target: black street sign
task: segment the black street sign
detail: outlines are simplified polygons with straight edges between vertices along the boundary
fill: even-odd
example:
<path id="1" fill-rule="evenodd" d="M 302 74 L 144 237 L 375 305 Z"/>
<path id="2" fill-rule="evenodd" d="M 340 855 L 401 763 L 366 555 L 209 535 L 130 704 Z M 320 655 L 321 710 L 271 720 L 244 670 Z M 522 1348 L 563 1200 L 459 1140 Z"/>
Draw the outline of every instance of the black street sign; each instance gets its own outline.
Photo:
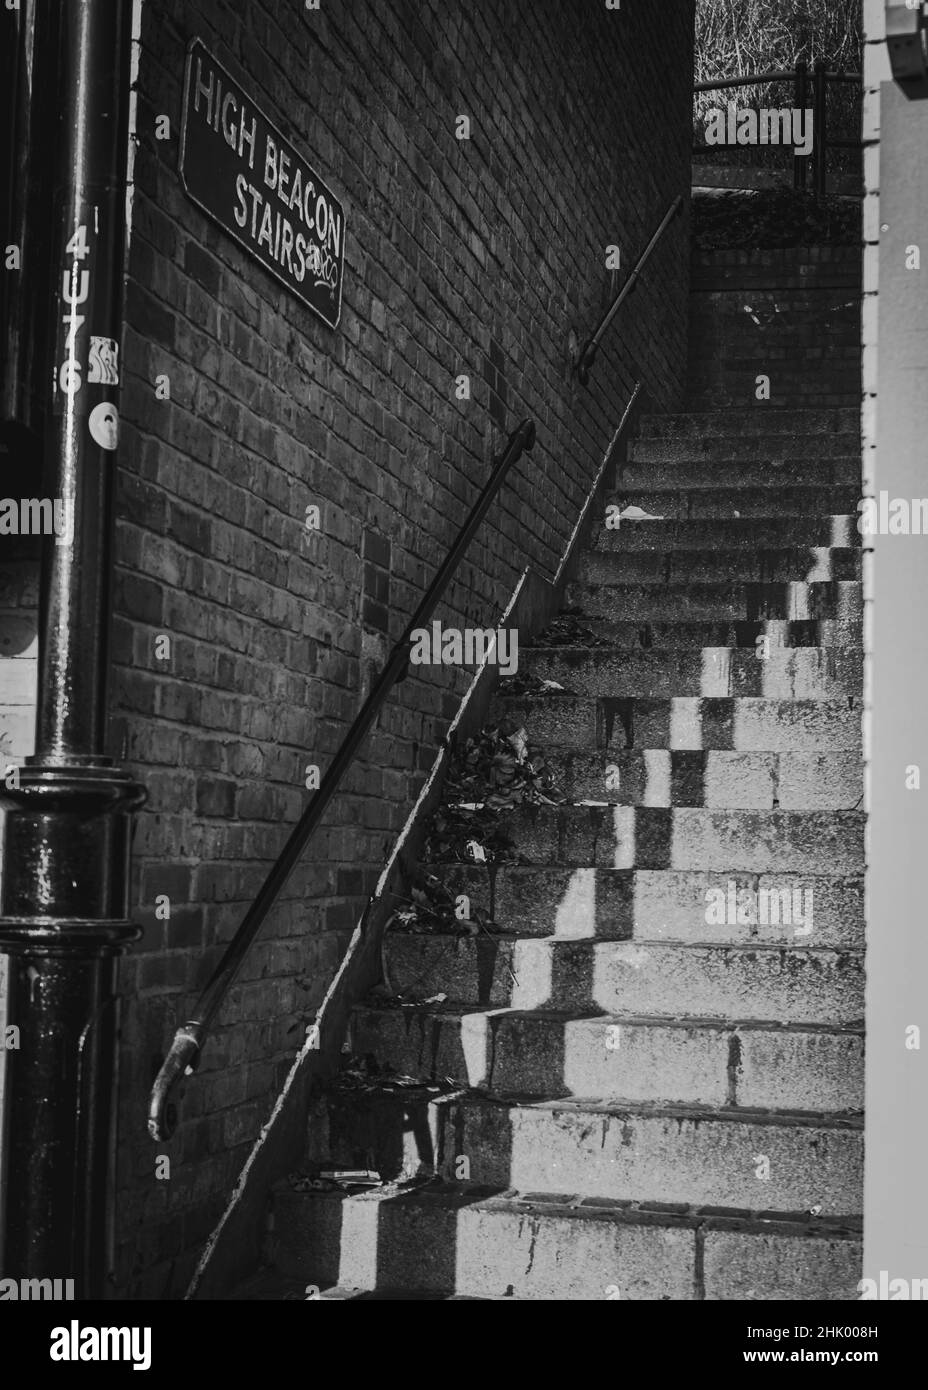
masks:
<path id="1" fill-rule="evenodd" d="M 179 168 L 181 182 L 188 196 L 331 327 L 336 327 L 340 317 L 345 243 L 345 209 L 307 161 L 258 108 L 197 38 L 188 48 Z"/>

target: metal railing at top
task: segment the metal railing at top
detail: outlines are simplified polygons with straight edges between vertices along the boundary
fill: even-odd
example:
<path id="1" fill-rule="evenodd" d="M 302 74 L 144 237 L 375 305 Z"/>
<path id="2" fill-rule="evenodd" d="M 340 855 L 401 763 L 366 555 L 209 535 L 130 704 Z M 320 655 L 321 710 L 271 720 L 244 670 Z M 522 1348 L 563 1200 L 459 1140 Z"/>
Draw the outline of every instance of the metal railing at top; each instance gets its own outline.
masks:
<path id="1" fill-rule="evenodd" d="M 827 156 L 829 149 L 861 149 L 861 140 L 833 139 L 828 134 L 828 85 L 848 83 L 860 86 L 863 79 L 861 73 L 830 69 L 826 62 L 820 60 L 814 64 L 811 75 L 808 63 L 800 60 L 794 69 L 730 77 L 695 84 L 694 93 L 764 85 L 776 82 L 793 82 L 793 106 L 802 112 L 808 109 L 810 89 L 812 94 L 813 142 L 811 157 L 793 153 L 793 179 L 795 190 L 806 189 L 808 165 L 812 164 L 812 192 L 817 199 L 827 193 Z M 693 153 L 702 153 L 705 147 L 695 145 Z"/>
<path id="2" fill-rule="evenodd" d="M 168 1139 L 176 1128 L 169 1097 L 180 1079 L 194 1070 L 212 1024 L 268 914 L 285 885 L 394 685 L 401 681 L 408 670 L 412 633 L 428 623 L 473 537 L 516 462 L 535 445 L 535 421 L 526 418 L 512 434 L 461 529 L 337 751 L 316 792 L 299 819 L 184 1025 L 178 1028 L 149 1095 L 148 1132 L 158 1142 Z M 578 359 L 577 370 L 581 383 L 585 386 L 602 338 L 622 302 L 632 292 L 645 265 L 670 222 L 683 208 L 681 195 L 673 203 L 625 283 L 611 303 Z"/>

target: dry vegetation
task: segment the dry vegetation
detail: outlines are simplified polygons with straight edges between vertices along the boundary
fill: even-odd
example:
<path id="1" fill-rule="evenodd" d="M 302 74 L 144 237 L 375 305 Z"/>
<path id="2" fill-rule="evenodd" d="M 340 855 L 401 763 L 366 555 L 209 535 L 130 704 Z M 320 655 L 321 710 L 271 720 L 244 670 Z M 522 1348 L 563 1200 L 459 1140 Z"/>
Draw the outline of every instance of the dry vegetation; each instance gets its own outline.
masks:
<path id="1" fill-rule="evenodd" d="M 833 67 L 859 71 L 861 52 L 861 0 L 698 0 L 696 24 L 696 82 L 709 81 L 726 76 L 792 66 L 803 58 L 811 65 L 816 59 L 823 58 Z"/>

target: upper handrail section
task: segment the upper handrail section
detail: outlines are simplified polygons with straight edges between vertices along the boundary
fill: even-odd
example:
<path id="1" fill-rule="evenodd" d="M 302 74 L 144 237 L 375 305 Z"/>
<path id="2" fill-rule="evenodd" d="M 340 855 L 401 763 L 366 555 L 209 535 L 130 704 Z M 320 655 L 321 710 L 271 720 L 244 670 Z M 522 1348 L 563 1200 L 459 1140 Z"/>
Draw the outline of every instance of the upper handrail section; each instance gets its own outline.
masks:
<path id="1" fill-rule="evenodd" d="M 582 386 L 588 385 L 591 369 L 597 356 L 602 339 L 622 304 L 635 289 L 642 271 L 671 222 L 682 210 L 684 203 L 683 195 L 678 195 L 669 208 L 634 267 L 627 280 L 614 297 L 595 330 L 582 349 L 577 362 L 577 374 Z"/>

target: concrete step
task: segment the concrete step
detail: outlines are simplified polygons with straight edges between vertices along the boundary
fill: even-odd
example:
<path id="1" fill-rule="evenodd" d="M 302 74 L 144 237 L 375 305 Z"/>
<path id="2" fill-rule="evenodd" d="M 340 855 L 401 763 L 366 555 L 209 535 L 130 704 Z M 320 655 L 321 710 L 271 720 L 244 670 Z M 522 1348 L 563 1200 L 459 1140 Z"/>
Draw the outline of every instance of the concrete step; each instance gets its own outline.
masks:
<path id="1" fill-rule="evenodd" d="M 287 1301 L 496 1301 L 479 1295 L 461 1295 L 439 1290 L 408 1289 L 393 1289 L 373 1290 L 343 1286 L 323 1287 L 290 1275 L 285 1275 L 272 1268 L 265 1268 L 241 1284 L 228 1296 L 226 1301 L 262 1301 L 266 1302 Z"/>
<path id="2" fill-rule="evenodd" d="M 457 1175 L 481 1186 L 636 1201 L 796 1212 L 817 1210 L 829 1217 L 855 1216 L 862 1208 L 863 1133 L 860 1118 L 675 1105 L 667 1106 L 581 1100 L 503 1101 L 473 1092 L 452 1092 L 437 1096 L 427 1089 L 383 1083 L 360 1090 L 335 1088 L 328 1093 L 328 1133 L 324 1136 L 326 1155 L 337 1164 L 361 1164 L 393 1182 L 428 1174 L 450 1181 Z M 312 1118 L 311 1150 L 322 1142 L 319 1120 Z"/>
<path id="3" fill-rule="evenodd" d="M 660 415 L 649 414 L 642 416 L 638 426 L 640 439 L 676 438 L 691 436 L 699 439 L 761 437 L 783 435 L 797 437 L 841 435 L 856 436 L 860 428 L 860 407 L 823 409 L 771 409 L 768 404 L 758 403 L 752 407 Z"/>
<path id="4" fill-rule="evenodd" d="M 745 409 L 755 397 L 757 378 L 764 374 L 772 378 L 772 390 L 784 403 L 785 408 L 800 407 L 806 409 L 853 409 L 858 407 L 862 394 L 862 383 L 859 366 L 859 350 L 847 345 L 847 360 L 841 366 L 840 375 L 832 370 L 826 373 L 820 365 L 816 372 L 790 370 L 789 361 L 779 373 L 772 371 L 770 350 L 750 363 L 744 346 L 736 351 L 737 365 L 744 371 L 734 371 L 730 363 L 715 372 L 691 372 L 687 385 L 686 403 L 694 413 L 701 407 L 713 415 L 721 411 Z M 788 355 L 784 345 L 784 356 Z"/>
<path id="5" fill-rule="evenodd" d="M 420 1189 L 389 1188 L 361 1193 L 300 1194 L 283 1187 L 274 1191 L 273 1246 L 281 1271 L 306 1283 L 378 1289 L 429 1289 L 479 1297 L 551 1300 L 857 1300 L 862 1261 L 859 1224 L 818 1218 L 711 1212 L 678 1212 L 556 1194 L 494 1195 L 464 1184 L 436 1184 Z"/>
<path id="6" fill-rule="evenodd" d="M 697 459 L 720 464 L 732 462 L 753 466 L 759 463 L 776 470 L 783 462 L 801 462 L 813 469 L 828 460 L 854 461 L 859 471 L 861 456 L 859 421 L 854 430 L 842 433 L 822 433 L 811 439 L 800 434 L 771 433 L 767 432 L 742 438 L 732 435 L 704 434 L 700 436 L 684 433 L 657 436 L 644 436 L 632 441 L 629 452 L 631 462 L 638 464 L 667 463 L 689 463 Z"/>
<path id="7" fill-rule="evenodd" d="M 568 587 L 566 601 L 568 607 L 577 607 L 590 615 L 621 620 L 756 621 L 764 618 L 783 620 L 831 618 L 845 624 L 862 621 L 862 587 L 857 581 L 755 583 L 743 582 L 636 584 L 611 581 L 602 565 L 596 583 L 573 582 Z M 606 561 L 614 557 L 601 554 L 597 560 Z"/>
<path id="8" fill-rule="evenodd" d="M 641 461 L 632 459 L 619 469 L 616 479 L 616 490 L 632 490 L 645 493 L 660 492 L 675 487 L 692 491 L 699 489 L 769 489 L 776 494 L 778 490 L 799 487 L 860 487 L 863 463 L 859 451 L 853 455 L 821 458 L 809 451 L 805 457 L 781 459 L 760 458 L 719 461 L 714 458 L 681 458 L 674 461 Z"/>
<path id="9" fill-rule="evenodd" d="M 531 746 L 621 751 L 627 748 L 643 749 L 756 751 L 821 753 L 839 751 L 860 751 L 862 702 L 855 697 L 832 700 L 781 700 L 747 696 L 727 699 L 677 697 L 665 700 L 594 698 L 551 692 L 541 696 L 506 696 L 504 681 L 492 707 L 494 718 L 514 719 L 525 728 Z"/>
<path id="10" fill-rule="evenodd" d="M 656 487 L 653 475 L 643 487 L 632 486 L 626 478 L 607 495 L 605 503 L 617 505 L 623 513 L 630 507 L 638 507 L 648 515 L 658 519 L 725 518 L 744 518 L 825 517 L 833 515 L 858 515 L 861 487 L 858 479 L 845 486 L 812 485 L 800 486 L 789 485 L 780 477 L 777 487 L 751 487 L 746 484 L 725 486 L 718 482 L 699 488 L 685 488 L 677 478 L 663 489 Z"/>
<path id="11" fill-rule="evenodd" d="M 444 1290 L 400 1289 L 386 1289 L 370 1290 L 337 1286 L 327 1290 L 321 1290 L 318 1294 L 319 1301 L 523 1301 L 502 1295 L 491 1297 L 486 1295 L 450 1293 Z"/>
<path id="12" fill-rule="evenodd" d="M 841 623 L 832 619 L 780 620 L 776 619 L 699 621 L 686 622 L 635 620 L 623 621 L 583 614 L 577 617 L 577 622 L 615 649 L 629 650 L 640 649 L 692 650 L 707 647 L 738 647 L 756 651 L 758 638 L 766 636 L 771 648 L 844 647 L 859 650 L 861 643 L 861 627 L 858 621 Z"/>
<path id="13" fill-rule="evenodd" d="M 855 874 L 863 870 L 865 817 L 862 812 L 782 811 L 739 811 L 678 807 L 636 807 L 593 805 L 534 806 L 525 803 L 507 815 L 504 829 L 525 863 L 581 867 L 727 870 L 763 873 L 814 873 Z"/>
<path id="14" fill-rule="evenodd" d="M 859 954 L 818 948 L 758 946 L 720 946 L 602 941 L 421 934 L 391 931 L 386 938 L 385 957 L 389 988 L 406 1002 L 425 1001 L 442 992 L 451 1002 L 493 1008 L 618 1013 L 670 1018 L 719 1018 L 734 1021 L 809 1023 L 831 1026 L 856 1025 L 863 1016 L 863 965 Z"/>
<path id="15" fill-rule="evenodd" d="M 462 1010 L 454 1007 L 391 1007 L 375 1003 L 355 1009 L 350 1032 L 352 1054 L 375 1056 L 382 1067 L 426 1082 L 451 1078 L 462 1086 L 490 1091 L 497 1096 L 622 1098 L 634 1102 L 674 1102 L 713 1107 L 734 1106 L 775 1110 L 813 1110 L 823 1113 L 859 1112 L 864 1106 L 863 1038 L 859 1031 L 743 1024 L 735 1026 L 720 1020 L 683 1021 L 614 1015 L 579 1018 L 559 1012 Z"/>
<path id="16" fill-rule="evenodd" d="M 620 545 L 607 545 L 600 543 L 617 532 L 603 530 L 597 548 L 582 557 L 577 574 L 578 581 L 588 583 L 664 585 L 686 583 L 802 583 L 861 580 L 862 552 L 859 548 L 836 548 L 820 547 L 748 550 L 744 549 L 669 550 L 649 553 L 622 549 Z"/>
<path id="17" fill-rule="evenodd" d="M 590 801 L 629 806 L 702 807 L 709 809 L 802 810 L 854 810 L 861 806 L 863 795 L 863 766 L 858 753 L 789 754 L 700 751 L 641 750 L 612 753 L 563 753 L 548 747 L 543 755 L 557 786 L 572 803 Z"/>
<path id="18" fill-rule="evenodd" d="M 523 937 L 552 937 L 569 940 L 589 939 L 732 944 L 797 945 L 863 950 L 863 879 L 861 875 L 716 873 L 706 870 L 663 870 L 447 864 L 438 871 L 442 882 L 454 896 L 467 895 L 472 919 L 478 907 L 484 909 L 501 930 Z M 726 910 L 707 913 L 707 908 L 724 902 Z"/>
<path id="19" fill-rule="evenodd" d="M 579 647 L 575 648 L 525 648 L 520 651 L 520 669 L 543 680 L 552 680 L 575 695 L 648 698 L 753 696 L 774 699 L 837 699 L 843 696 L 860 694 L 863 686 L 863 652 L 832 648 L 770 649 L 765 658 L 763 647 L 751 650 L 724 647 L 699 649 L 691 652 L 655 649 L 644 652 Z"/>
<path id="20" fill-rule="evenodd" d="M 851 549 L 861 547 L 861 536 L 857 527 L 858 515 L 849 514 L 816 517 L 782 516 L 759 518 L 744 517 L 677 519 L 654 521 L 619 518 L 619 525 L 608 528 L 604 524 L 598 535 L 597 549 L 616 551 L 626 554 L 661 554 L 680 551 L 725 552 L 728 559 L 731 551 L 773 551 L 778 549 L 804 553 L 809 549 Z"/>

